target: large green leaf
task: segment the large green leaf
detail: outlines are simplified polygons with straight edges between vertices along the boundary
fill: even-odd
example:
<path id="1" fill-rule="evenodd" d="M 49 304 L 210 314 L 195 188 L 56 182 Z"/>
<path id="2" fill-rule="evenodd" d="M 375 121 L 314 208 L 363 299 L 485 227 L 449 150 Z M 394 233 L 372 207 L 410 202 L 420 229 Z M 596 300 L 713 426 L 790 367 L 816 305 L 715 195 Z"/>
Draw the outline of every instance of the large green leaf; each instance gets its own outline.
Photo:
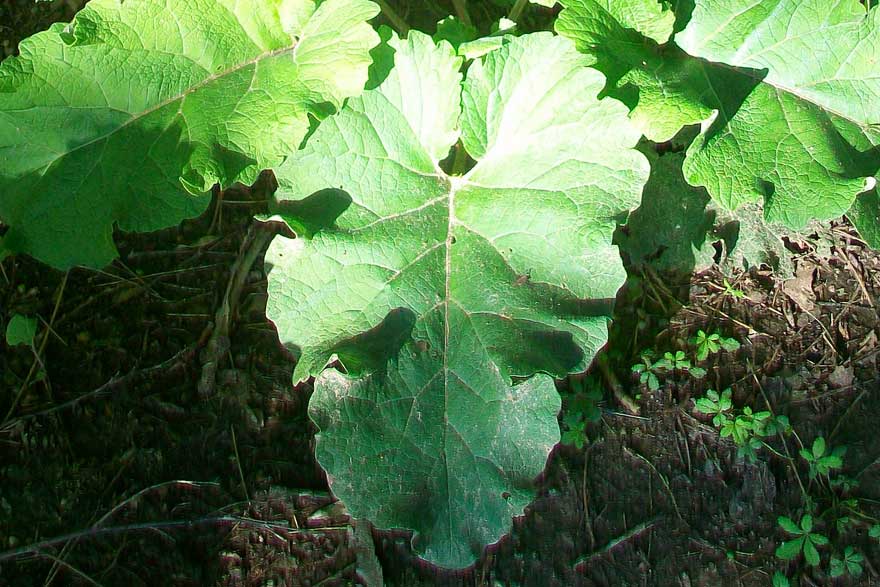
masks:
<path id="1" fill-rule="evenodd" d="M 357 517 L 369 518 L 379 526 L 413 528 L 415 549 L 430 562 L 447 567 L 468 567 L 486 544 L 497 541 L 532 497 L 532 482 L 560 435 L 556 419 L 560 401 L 551 378 L 585 368 L 606 338 L 611 302 L 625 275 L 611 237 L 618 217 L 636 206 L 649 169 L 644 157 L 633 149 L 640 133 L 628 123 L 626 107 L 613 100 L 596 100 L 605 80 L 567 40 L 544 33 L 515 38 L 471 66 L 462 93 L 458 59 L 452 47 L 413 31 L 407 41 L 396 42 L 396 67 L 380 87 L 348 102 L 341 113 L 325 121 L 304 147 L 278 170 L 277 211 L 299 235 L 298 239 L 276 238 L 266 256 L 270 265 L 268 314 L 275 323 L 282 341 L 300 352 L 294 380 L 318 375 L 309 411 L 320 429 L 316 451 L 335 492 Z M 439 164 L 459 138 L 477 164 L 463 176 L 449 175 Z M 323 369 L 335 356 L 348 374 Z"/>
<path id="2" fill-rule="evenodd" d="M 379 40 L 367 22 L 379 9 L 367 0 L 224 0 L 213 2 L 202 0 L 94 0 L 67 25 L 59 24 L 22 42 L 21 55 L 0 64 L 0 217 L 10 227 L 2 242 L 10 250 L 28 253 L 61 269 L 79 264 L 103 266 L 117 255 L 111 236 L 114 224 L 125 231 L 149 231 L 172 225 L 203 211 L 209 200 L 203 193 L 215 183 L 252 182 L 260 170 L 277 164 L 298 147 L 309 127 L 308 114 L 321 115 L 364 88 L 370 49 Z"/>
<path id="3" fill-rule="evenodd" d="M 874 147 L 880 143 L 880 80 L 880 10 L 868 10 L 856 0 L 697 0 L 690 23 L 675 39 L 688 54 L 740 68 L 741 73 L 760 82 L 736 111 L 722 111 L 690 149 L 685 171 L 690 182 L 705 186 L 729 210 L 749 201 L 763 201 L 766 219 L 798 229 L 812 219 L 830 219 L 845 213 L 880 165 L 880 153 Z M 725 93 L 723 85 L 716 92 Z"/>
<path id="4" fill-rule="evenodd" d="M 608 82 L 606 93 L 622 101 L 630 107 L 632 120 L 650 140 L 661 142 L 670 140 L 683 126 L 700 122 L 712 116 L 719 99 L 712 87 L 729 77 L 731 73 L 690 57 L 671 43 L 661 47 L 657 41 L 667 41 L 671 30 L 670 11 L 660 11 L 656 0 L 632 0 L 619 4 L 606 0 L 563 0 L 564 9 L 557 20 L 555 27 L 560 34 L 572 39 L 583 53 L 595 56 L 595 67 L 606 75 Z M 659 30 L 664 32 L 652 38 L 641 34 Z M 737 95 L 730 95 L 727 100 L 737 100 Z"/>
<path id="5" fill-rule="evenodd" d="M 623 26 L 634 30 L 660 44 L 666 43 L 672 34 L 675 21 L 675 14 L 666 3 L 659 0 L 597 0 L 597 4 L 610 14 Z"/>
<path id="6" fill-rule="evenodd" d="M 606 73 L 610 84 L 606 92 L 630 105 L 632 118 L 650 140 L 667 141 L 684 125 L 703 121 L 703 133 L 691 146 L 684 166 L 688 182 L 706 187 L 715 201 L 728 211 L 750 202 L 762 203 L 766 220 L 800 230 L 811 219 L 831 219 L 849 210 L 857 194 L 869 187 L 880 163 L 880 76 L 876 75 L 880 47 L 879 10 L 868 11 L 856 0 L 829 2 L 818 0 L 697 0 L 688 26 L 664 47 L 637 32 L 599 0 L 563 0 L 566 7 L 555 25 L 560 34 L 574 39 L 581 51 L 596 57 L 595 67 Z"/>

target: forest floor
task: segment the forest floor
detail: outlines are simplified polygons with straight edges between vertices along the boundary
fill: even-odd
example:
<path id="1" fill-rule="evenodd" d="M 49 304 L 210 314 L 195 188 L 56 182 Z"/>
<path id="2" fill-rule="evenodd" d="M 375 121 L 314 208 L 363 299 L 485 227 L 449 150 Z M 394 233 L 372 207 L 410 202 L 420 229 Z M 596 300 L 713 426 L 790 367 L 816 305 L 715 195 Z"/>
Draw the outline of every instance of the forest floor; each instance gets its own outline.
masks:
<path id="1" fill-rule="evenodd" d="M 723 273 L 718 268 L 677 277 L 631 267 L 631 279 L 621 292 L 605 370 L 595 368 L 585 377 L 620 394 L 604 393 L 584 447 L 557 446 L 539 483 L 538 497 L 506 536 L 465 573 L 448 573 L 429 568 L 412 555 L 405 533 L 381 532 L 351 520 L 331 495 L 314 455 L 314 428 L 306 413 L 311 387 L 291 388 L 292 359 L 265 316 L 266 278 L 261 260 L 245 275 L 243 292 L 230 317 L 229 351 L 219 358 L 214 386 L 199 391 L 211 330 L 254 215 L 264 209 L 265 189 L 228 189 L 203 217 L 152 235 L 117 234 L 121 258 L 102 271 L 75 269 L 62 274 L 23 256 L 0 263 L 0 332 L 16 313 L 40 318 L 34 347 L 0 345 L 0 585 L 338 586 L 597 586 L 764 587 L 777 570 L 803 585 L 880 585 L 880 544 L 867 530 L 880 516 L 880 440 L 873 417 L 880 412 L 880 256 L 863 245 L 844 221 L 806 241 L 789 243 L 797 271 L 786 281 L 761 268 Z M 751 460 L 694 408 L 696 398 L 730 387 L 734 405 L 789 417 L 794 433 L 767 438 Z M 737 339 L 739 350 L 718 352 L 699 364 L 708 374 L 700 380 L 680 369 L 658 372 L 658 390 L 640 383 L 629 367 L 647 350 L 694 353 L 690 339 L 699 329 Z M 16 40 L 53 21 L 69 18 L 77 2 L 7 1 L 0 5 L 2 51 L 12 53 Z M 776 523 L 780 515 L 799 520 L 815 504 L 815 530 L 830 538 L 820 568 L 778 559 L 774 550 L 789 537 Z M 823 478 L 811 479 L 799 451 L 821 436 L 833 447 L 847 446 L 842 472 L 848 485 L 833 487 Z M 849 546 L 864 556 L 862 577 L 829 578 L 828 558 Z M 577 378 L 559 384 L 568 410 Z M 619 402 L 625 393 L 639 414 Z"/>

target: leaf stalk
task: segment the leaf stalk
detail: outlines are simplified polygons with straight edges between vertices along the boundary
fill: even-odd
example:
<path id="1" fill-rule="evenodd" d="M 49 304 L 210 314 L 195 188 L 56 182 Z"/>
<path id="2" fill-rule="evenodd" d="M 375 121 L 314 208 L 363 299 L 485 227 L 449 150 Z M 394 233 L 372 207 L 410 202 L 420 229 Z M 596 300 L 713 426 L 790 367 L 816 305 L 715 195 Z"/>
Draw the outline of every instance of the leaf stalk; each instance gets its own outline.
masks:
<path id="1" fill-rule="evenodd" d="M 467 0 L 453 0 L 453 5 L 456 13 L 458 17 L 465 26 L 473 26 L 467 7 Z"/>
<path id="2" fill-rule="evenodd" d="M 401 36 L 406 36 L 410 29 L 408 24 L 386 0 L 376 0 L 376 1 L 380 8 L 381 12 L 391 23 Z"/>
<path id="3" fill-rule="evenodd" d="M 516 1 L 509 14 L 508 19 L 517 23 L 518 23 L 521 16 L 529 1 L 530 0 L 516 0 Z"/>

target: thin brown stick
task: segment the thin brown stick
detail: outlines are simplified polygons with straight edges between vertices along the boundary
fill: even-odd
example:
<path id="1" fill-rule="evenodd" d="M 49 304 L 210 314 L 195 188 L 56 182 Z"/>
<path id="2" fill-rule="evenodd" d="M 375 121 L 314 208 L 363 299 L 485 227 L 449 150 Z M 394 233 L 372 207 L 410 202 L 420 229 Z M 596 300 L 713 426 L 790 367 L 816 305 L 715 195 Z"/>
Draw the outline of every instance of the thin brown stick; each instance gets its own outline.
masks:
<path id="1" fill-rule="evenodd" d="M 604 354 L 600 354 L 597 358 L 597 363 L 599 368 L 609 387 L 610 387 L 615 398 L 622 407 L 631 414 L 638 416 L 640 412 L 640 408 L 635 402 L 623 389 L 616 376 L 611 369 Z"/>
<path id="2" fill-rule="evenodd" d="M 272 223 L 252 222 L 247 235 L 242 243 L 238 257 L 232 268 L 226 291 L 220 306 L 216 312 L 211 334 L 205 349 L 206 354 L 202 364 L 202 372 L 197 389 L 202 397 L 210 396 L 214 391 L 216 376 L 221 359 L 229 349 L 229 335 L 234 311 L 237 307 L 248 275 L 253 265 L 277 233 L 272 229 Z"/>
<path id="3" fill-rule="evenodd" d="M 136 369 L 121 377 L 115 376 L 101 386 L 93 390 L 68 401 L 34 413 L 21 415 L 10 422 L 10 424 L 37 418 L 68 409 L 86 401 L 110 395 L 147 379 L 156 374 L 168 376 L 176 372 L 194 359 L 196 354 L 196 345 L 185 348 L 164 362 L 141 370 Z M 4 424 L 0 430 L 10 427 Z"/>
<path id="4" fill-rule="evenodd" d="M 379 6 L 382 14 L 388 19 L 401 36 L 405 36 L 409 33 L 410 28 L 406 21 L 384 0 L 375 0 Z"/>
<path id="5" fill-rule="evenodd" d="M 220 526 L 228 526 L 243 525 L 254 528 L 282 532 L 288 535 L 298 535 L 345 530 L 347 527 L 323 527 L 304 529 L 295 529 L 286 524 L 268 522 L 235 516 L 220 516 L 186 520 L 175 520 L 146 523 L 141 523 L 107 527 L 94 527 L 44 540 L 36 543 L 0 553 L 0 562 L 32 555 L 41 555 L 45 550 L 70 541 L 137 531 L 162 531 L 168 529 L 192 529 L 201 526 L 214 524 Z"/>
<path id="6" fill-rule="evenodd" d="M 574 567 L 580 567 L 585 565 L 608 552 L 617 546 L 651 529 L 657 522 L 657 517 L 637 525 L 622 535 L 610 541 L 600 549 L 577 560 Z"/>
<path id="7" fill-rule="evenodd" d="M 467 7 L 467 0 L 452 0 L 453 5 L 456 13 L 458 17 L 465 26 L 473 26 Z"/>

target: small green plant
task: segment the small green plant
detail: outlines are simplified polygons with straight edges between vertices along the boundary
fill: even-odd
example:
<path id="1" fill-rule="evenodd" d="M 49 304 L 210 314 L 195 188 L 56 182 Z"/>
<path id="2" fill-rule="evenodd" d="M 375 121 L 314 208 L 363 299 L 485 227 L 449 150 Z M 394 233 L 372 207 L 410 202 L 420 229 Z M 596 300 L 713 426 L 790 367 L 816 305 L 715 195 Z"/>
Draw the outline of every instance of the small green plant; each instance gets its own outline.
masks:
<path id="1" fill-rule="evenodd" d="M 665 370 L 673 371 L 675 370 L 684 371 L 696 378 L 702 378 L 707 373 L 704 369 L 693 366 L 691 362 L 687 357 L 685 351 L 679 350 L 674 352 L 665 352 L 662 358 L 655 363 L 655 368 Z"/>
<path id="2" fill-rule="evenodd" d="M 685 352 L 680 350 L 675 352 L 665 352 L 663 357 L 655 364 L 665 369 L 674 370 L 676 369 L 685 370 L 691 368 L 691 362 L 686 357 Z"/>
<path id="3" fill-rule="evenodd" d="M 582 449 L 585 444 L 586 434 L 585 429 L 586 423 L 579 413 L 569 412 L 563 418 L 563 423 L 566 429 L 561 436 L 561 443 L 570 446 L 574 446 L 578 449 Z"/>
<path id="4" fill-rule="evenodd" d="M 725 278 L 723 283 L 725 288 L 723 295 L 733 297 L 739 299 L 745 298 L 745 293 L 740 289 L 736 288 Z"/>
<path id="5" fill-rule="evenodd" d="M 791 560 L 797 557 L 802 551 L 808 566 L 818 566 L 820 558 L 817 548 L 828 544 L 828 537 L 813 531 L 813 517 L 808 514 L 802 517 L 799 525 L 789 518 L 784 516 L 778 517 L 778 524 L 784 531 L 796 537 L 792 540 L 783 542 L 776 550 L 775 554 L 779 558 L 785 560 Z"/>
<path id="6" fill-rule="evenodd" d="M 720 395 L 714 390 L 707 390 L 705 397 L 695 400 L 695 406 L 697 411 L 703 414 L 713 416 L 713 424 L 718 427 L 728 420 L 727 413 L 733 409 L 732 398 L 732 390 L 729 388 L 723 391 Z"/>
<path id="7" fill-rule="evenodd" d="M 811 480 L 820 475 L 826 477 L 834 470 L 842 468 L 843 464 L 843 456 L 845 453 L 845 447 L 839 447 L 831 451 L 823 437 L 818 437 L 814 441 L 810 451 L 805 448 L 800 450 L 800 455 L 809 465 L 809 473 Z"/>
<path id="8" fill-rule="evenodd" d="M 790 583 L 788 579 L 785 575 L 778 571 L 774 573 L 772 587 L 790 587 Z"/>
<path id="9" fill-rule="evenodd" d="M 844 550 L 842 557 L 832 556 L 830 560 L 830 576 L 835 578 L 840 577 L 846 574 L 856 578 L 860 577 L 863 571 L 861 564 L 864 559 L 862 555 L 854 550 L 853 546 L 847 546 Z"/>
<path id="10" fill-rule="evenodd" d="M 603 391 L 601 385 L 593 378 L 580 378 L 570 377 L 569 381 L 574 394 L 563 418 L 563 423 L 566 429 L 562 434 L 561 443 L 582 449 L 586 441 L 586 435 L 585 430 L 587 423 L 598 421 L 602 415 L 599 405 L 603 398 Z"/>
<path id="11" fill-rule="evenodd" d="M 10 347 L 20 345 L 34 346 L 33 345 L 37 330 L 37 319 L 15 314 L 8 322 L 6 330 L 6 344 Z"/>
<path id="12" fill-rule="evenodd" d="M 870 528 L 869 532 L 869 536 L 876 539 L 880 540 L 880 524 L 875 524 Z"/>
<path id="13" fill-rule="evenodd" d="M 837 475 L 834 477 L 829 479 L 830 486 L 833 488 L 837 488 L 846 493 L 858 486 L 858 480 L 845 475 Z"/>
<path id="14" fill-rule="evenodd" d="M 696 360 L 703 361 L 711 354 L 717 353 L 721 349 L 733 352 L 740 348 L 740 343 L 733 338 L 723 337 L 720 333 L 716 332 L 708 334 L 702 329 L 697 332 L 696 336 L 692 337 L 689 342 L 696 348 Z"/>
<path id="15" fill-rule="evenodd" d="M 638 374 L 640 384 L 647 385 L 650 390 L 655 391 L 659 389 L 660 385 L 657 373 L 665 370 L 662 364 L 662 359 L 655 362 L 653 360 L 653 352 L 649 350 L 641 355 L 641 363 L 636 364 L 631 367 L 632 372 Z"/>
<path id="16" fill-rule="evenodd" d="M 788 418 L 784 416 L 774 417 L 770 411 L 754 412 L 751 407 L 746 406 L 737 414 L 732 402 L 732 392 L 728 387 L 720 395 L 714 390 L 707 390 L 705 397 L 695 400 L 695 408 L 697 412 L 714 417 L 712 421 L 714 426 L 719 429 L 720 437 L 731 438 L 737 446 L 738 456 L 754 462 L 757 458 L 757 452 L 764 444 L 763 438 L 790 431 L 791 427 Z"/>
<path id="17" fill-rule="evenodd" d="M 658 375 L 662 373 L 673 371 L 682 371 L 687 373 L 691 376 L 700 379 L 706 375 L 705 369 L 694 366 L 683 350 L 664 352 L 661 358 L 654 360 L 656 355 L 650 348 L 641 355 L 641 362 L 636 364 L 631 367 L 632 372 L 638 374 L 640 383 L 648 386 L 649 390 L 656 391 L 660 386 Z"/>
<path id="18" fill-rule="evenodd" d="M 841 516 L 836 519 L 834 523 L 836 529 L 839 534 L 846 532 L 847 528 L 853 524 L 852 518 L 848 516 Z"/>

